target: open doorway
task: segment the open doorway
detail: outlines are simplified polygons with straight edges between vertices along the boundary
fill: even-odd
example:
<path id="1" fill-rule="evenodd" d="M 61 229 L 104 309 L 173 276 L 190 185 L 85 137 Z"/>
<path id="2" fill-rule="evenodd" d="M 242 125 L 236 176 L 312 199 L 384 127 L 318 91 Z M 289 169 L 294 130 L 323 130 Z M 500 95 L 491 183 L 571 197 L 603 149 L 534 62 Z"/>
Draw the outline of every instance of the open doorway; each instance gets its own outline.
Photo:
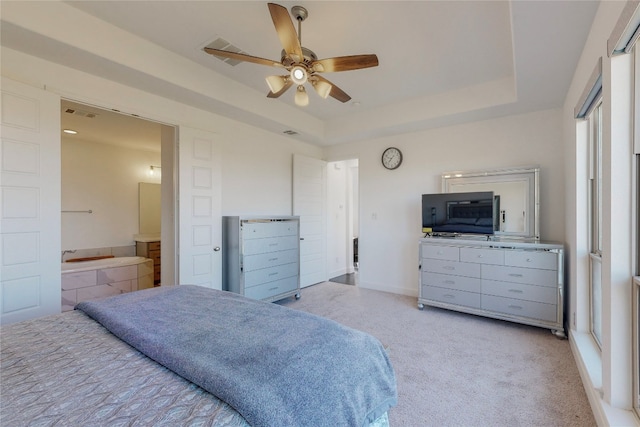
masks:
<path id="1" fill-rule="evenodd" d="M 176 133 L 175 127 L 115 111 L 66 100 L 61 100 L 61 125 L 63 132 L 61 140 L 61 207 L 61 257 L 63 262 L 71 258 L 139 256 L 153 259 L 153 285 L 159 285 L 164 281 L 175 283 L 175 242 L 173 170 Z M 142 194 L 150 187 L 156 187 L 159 197 Z M 150 224 L 149 212 L 156 212 Z"/>
<path id="2" fill-rule="evenodd" d="M 358 255 L 359 227 L 358 221 L 359 215 L 358 159 L 340 161 L 327 163 L 327 207 L 328 217 L 327 262 L 330 281 L 340 283 L 357 286 L 359 262 Z"/>

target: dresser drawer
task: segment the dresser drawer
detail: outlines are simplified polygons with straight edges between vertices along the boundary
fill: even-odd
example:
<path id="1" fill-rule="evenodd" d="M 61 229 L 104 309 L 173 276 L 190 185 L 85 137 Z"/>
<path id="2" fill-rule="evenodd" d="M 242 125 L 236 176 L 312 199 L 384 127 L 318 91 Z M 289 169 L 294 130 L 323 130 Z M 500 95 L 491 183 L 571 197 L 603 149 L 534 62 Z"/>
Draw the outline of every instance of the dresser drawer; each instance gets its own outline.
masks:
<path id="1" fill-rule="evenodd" d="M 293 263 L 247 272 L 244 274 L 245 279 L 244 284 L 246 289 L 247 288 L 265 283 L 274 281 L 293 276 L 298 276 L 299 271 L 298 262 Z"/>
<path id="2" fill-rule="evenodd" d="M 289 250 L 244 256 L 243 261 L 243 266 L 245 272 L 287 264 L 297 262 L 299 257 L 298 250 L 294 249 Z"/>
<path id="3" fill-rule="evenodd" d="M 151 251 L 156 250 L 160 250 L 161 248 L 161 243 L 160 241 L 156 241 L 154 242 L 148 242 L 148 250 Z"/>
<path id="4" fill-rule="evenodd" d="M 457 262 L 453 261 L 446 261 L 431 259 L 423 259 L 422 264 L 422 271 L 425 272 L 439 273 L 449 275 L 472 277 L 480 277 L 481 270 L 479 264 Z"/>
<path id="5" fill-rule="evenodd" d="M 243 255 L 249 255 L 279 251 L 294 249 L 298 248 L 299 241 L 297 235 L 292 236 L 252 239 L 243 242 Z"/>
<path id="6" fill-rule="evenodd" d="M 552 270 L 543 270 L 527 268 L 499 266 L 489 265 L 481 265 L 482 279 L 494 280 L 506 282 L 529 284 L 540 286 L 557 287 L 558 281 L 557 272 Z"/>
<path id="7" fill-rule="evenodd" d="M 476 293 L 435 287 L 423 285 L 422 288 L 422 298 L 445 303 L 458 305 L 475 308 L 480 308 L 481 303 L 480 294 Z"/>
<path id="8" fill-rule="evenodd" d="M 536 302 L 526 301 L 496 296 L 486 295 L 482 295 L 481 301 L 482 303 L 482 309 L 496 312 L 506 314 L 537 319 L 550 322 L 557 322 L 557 306 L 553 304 L 547 304 Z"/>
<path id="9" fill-rule="evenodd" d="M 422 272 L 422 283 L 425 285 L 449 289 L 460 290 L 479 293 L 481 289 L 480 279 L 478 278 L 459 276 L 448 275 L 428 272 Z"/>
<path id="10" fill-rule="evenodd" d="M 443 260 L 458 261 L 459 259 L 459 248 L 450 246 L 430 245 L 422 244 L 422 258 L 426 258 Z"/>
<path id="11" fill-rule="evenodd" d="M 287 292 L 295 290 L 298 286 L 298 276 L 289 277 L 246 289 L 244 295 L 247 297 L 260 300 L 264 299 Z"/>
<path id="12" fill-rule="evenodd" d="M 476 248 L 470 248 L 464 247 L 460 249 L 460 261 L 487 264 L 504 265 L 504 251 L 498 249 Z"/>
<path id="13" fill-rule="evenodd" d="M 282 236 L 290 236 L 298 234 L 298 221 L 266 221 L 262 222 L 243 222 L 242 227 L 243 239 L 251 239 L 271 237 Z"/>
<path id="14" fill-rule="evenodd" d="M 538 286 L 524 284 L 486 280 L 482 279 L 481 284 L 482 294 L 505 297 L 522 300 L 538 302 L 549 304 L 556 304 L 558 299 L 557 289 L 552 287 Z"/>
<path id="15" fill-rule="evenodd" d="M 557 260 L 558 262 L 558 257 L 556 253 L 541 251 L 505 251 L 505 265 L 511 266 L 531 268 L 553 270 L 558 270 Z"/>

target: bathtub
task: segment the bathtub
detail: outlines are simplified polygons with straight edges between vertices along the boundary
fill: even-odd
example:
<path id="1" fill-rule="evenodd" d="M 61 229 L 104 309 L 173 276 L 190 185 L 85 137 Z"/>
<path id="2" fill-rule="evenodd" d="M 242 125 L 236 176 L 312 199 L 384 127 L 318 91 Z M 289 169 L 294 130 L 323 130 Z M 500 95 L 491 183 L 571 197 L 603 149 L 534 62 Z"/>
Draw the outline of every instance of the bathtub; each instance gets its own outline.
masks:
<path id="1" fill-rule="evenodd" d="M 62 301 L 62 311 L 72 310 L 75 305 L 80 302 L 153 287 L 153 260 L 148 258 L 133 256 L 131 257 L 118 257 L 87 261 L 62 263 L 61 269 Z"/>
<path id="2" fill-rule="evenodd" d="M 62 273 L 74 272 L 100 269 L 133 265 L 136 265 L 147 261 L 148 258 L 137 256 L 133 256 L 129 257 L 122 257 L 106 258 L 97 260 L 73 262 L 62 262 Z"/>

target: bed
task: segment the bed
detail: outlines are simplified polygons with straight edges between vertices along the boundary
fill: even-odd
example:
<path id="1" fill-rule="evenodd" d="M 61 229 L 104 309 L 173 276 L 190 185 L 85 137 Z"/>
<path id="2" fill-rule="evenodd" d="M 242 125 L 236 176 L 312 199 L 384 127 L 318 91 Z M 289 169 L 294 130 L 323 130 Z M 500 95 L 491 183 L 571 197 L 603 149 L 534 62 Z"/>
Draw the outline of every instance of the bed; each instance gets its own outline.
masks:
<path id="1" fill-rule="evenodd" d="M 174 286 L 149 289 L 79 304 L 74 311 L 4 326 L 0 329 L 1 339 L 0 418 L 4 425 L 175 425 L 256 426 L 314 425 L 388 426 L 388 410 L 397 403 L 395 376 L 384 347 L 374 337 L 323 318 L 282 306 L 253 300 L 232 293 L 193 286 Z"/>

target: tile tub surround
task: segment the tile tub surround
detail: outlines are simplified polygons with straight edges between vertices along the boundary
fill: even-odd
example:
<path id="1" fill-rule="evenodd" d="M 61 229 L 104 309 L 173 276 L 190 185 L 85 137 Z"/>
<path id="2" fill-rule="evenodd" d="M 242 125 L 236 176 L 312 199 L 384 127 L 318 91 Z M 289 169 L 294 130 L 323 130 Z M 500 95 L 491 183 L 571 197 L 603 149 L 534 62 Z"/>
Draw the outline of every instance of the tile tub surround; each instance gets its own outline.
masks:
<path id="1" fill-rule="evenodd" d="M 62 311 L 71 311 L 77 303 L 85 301 L 153 287 L 153 261 L 147 258 L 139 257 L 119 257 L 93 261 L 66 263 L 62 263 Z"/>
<path id="2" fill-rule="evenodd" d="M 115 257 L 125 257 L 136 256 L 135 252 L 136 248 L 134 243 L 134 245 L 110 247 L 79 249 L 69 249 L 74 252 L 61 252 L 63 262 L 69 259 L 100 256 L 112 255 Z"/>

